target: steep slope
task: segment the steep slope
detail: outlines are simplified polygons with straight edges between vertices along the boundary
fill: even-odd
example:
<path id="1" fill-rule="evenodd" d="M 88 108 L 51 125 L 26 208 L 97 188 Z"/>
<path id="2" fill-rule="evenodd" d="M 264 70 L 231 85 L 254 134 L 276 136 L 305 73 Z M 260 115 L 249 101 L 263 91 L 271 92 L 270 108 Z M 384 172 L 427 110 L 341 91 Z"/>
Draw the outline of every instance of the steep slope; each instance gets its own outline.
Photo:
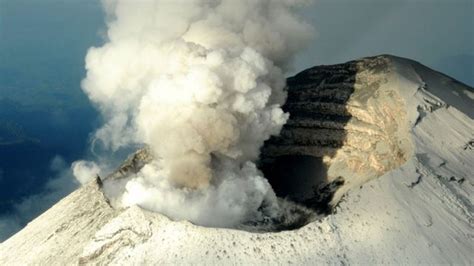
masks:
<path id="1" fill-rule="evenodd" d="M 99 181 L 95 181 L 71 194 L 30 224 L 20 232 L 0 245 L 0 264 L 29 263 L 46 263 L 61 264 L 94 263 L 105 264 L 226 263 L 261 264 L 284 263 L 310 264 L 319 263 L 474 263 L 473 207 L 474 179 L 472 168 L 474 161 L 474 90 L 411 60 L 388 56 L 378 56 L 334 66 L 323 66 L 307 70 L 289 80 L 289 97 L 285 107 L 292 115 L 280 137 L 268 141 L 263 150 L 262 167 L 272 168 L 289 161 L 278 175 L 267 169 L 268 177 L 274 186 L 280 186 L 280 193 L 310 204 L 325 201 L 339 202 L 335 212 L 296 230 L 268 233 L 254 233 L 238 230 L 200 227 L 184 221 L 172 221 L 162 215 L 133 207 L 125 209 L 112 209 L 102 194 Z M 139 170 L 149 158 L 145 149 L 130 158 L 123 167 L 106 179 L 133 178 L 133 173 Z M 313 169 L 309 178 L 296 170 L 301 166 Z M 292 189 L 284 190 L 286 184 L 293 184 Z M 316 197 L 329 191 L 324 199 Z M 309 193 L 299 199 L 297 193 Z"/>
<path id="2" fill-rule="evenodd" d="M 120 213 L 110 207 L 100 188 L 101 184 L 101 180 L 97 179 L 92 182 L 82 187 L 60 201 L 47 211 L 28 224 L 25 228 L 0 245 L 0 264 L 5 265 L 19 265 L 31 263 L 36 263 L 52 265 L 67 263 L 71 263 L 76 260 L 82 252 L 82 248 L 91 240 L 97 231 L 110 221 L 114 217 Z"/>

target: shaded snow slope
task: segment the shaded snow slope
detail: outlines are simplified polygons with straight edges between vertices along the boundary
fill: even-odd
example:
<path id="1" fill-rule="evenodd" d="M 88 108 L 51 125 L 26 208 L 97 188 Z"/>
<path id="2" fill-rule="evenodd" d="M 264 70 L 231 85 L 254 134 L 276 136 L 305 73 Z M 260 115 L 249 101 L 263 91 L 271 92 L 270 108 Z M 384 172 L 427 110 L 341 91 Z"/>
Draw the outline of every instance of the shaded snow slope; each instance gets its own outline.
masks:
<path id="1" fill-rule="evenodd" d="M 473 89 L 410 60 L 389 56 L 383 56 L 364 60 L 387 60 L 387 70 L 384 74 L 385 86 L 396 93 L 404 110 L 407 129 L 411 144 L 410 152 L 405 163 L 379 177 L 359 185 L 359 181 L 348 183 L 344 190 L 350 189 L 340 202 L 334 213 L 297 230 L 272 233 L 253 233 L 237 230 L 199 227 L 184 221 L 172 221 L 162 215 L 133 207 L 125 209 L 112 209 L 101 193 L 100 182 L 96 181 L 77 190 L 32 222 L 24 229 L 0 245 L 0 264 L 75 264 L 79 263 L 120 264 L 156 264 L 197 262 L 205 264 L 224 263 L 260 264 L 291 263 L 304 264 L 327 263 L 446 263 L 473 264 L 474 236 L 473 230 L 474 158 L 474 109 Z M 357 95 L 365 92 L 362 88 L 353 92 Z M 134 161 L 131 166 L 140 164 Z"/>

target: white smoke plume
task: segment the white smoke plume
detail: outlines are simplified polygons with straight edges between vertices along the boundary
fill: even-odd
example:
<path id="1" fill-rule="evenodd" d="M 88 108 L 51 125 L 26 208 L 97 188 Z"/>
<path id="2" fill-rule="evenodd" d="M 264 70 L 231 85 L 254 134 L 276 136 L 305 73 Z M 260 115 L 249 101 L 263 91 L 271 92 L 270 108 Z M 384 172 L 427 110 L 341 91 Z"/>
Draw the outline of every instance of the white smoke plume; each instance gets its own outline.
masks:
<path id="1" fill-rule="evenodd" d="M 89 182 L 95 178 L 100 174 L 101 170 L 101 169 L 95 162 L 85 161 L 80 160 L 82 161 L 77 161 L 72 164 L 71 167 L 74 176 L 80 184 L 85 184 Z"/>
<path id="2" fill-rule="evenodd" d="M 294 54 L 311 38 L 312 28 L 297 17 L 295 9 L 308 1 L 294 0 L 103 0 L 108 19 L 107 42 L 102 47 L 90 49 L 86 58 L 87 76 L 83 82 L 83 89 L 102 112 L 107 123 L 96 133 L 96 138 L 113 150 L 137 144 L 147 144 L 156 159 L 126 183 L 124 192 L 117 200 L 123 206 L 136 204 L 144 208 L 163 213 L 175 219 L 186 219 L 201 225 L 231 227 L 252 219 L 278 215 L 279 207 L 271 187 L 253 163 L 258 159 L 260 146 L 272 135 L 278 134 L 288 117 L 281 108 L 286 96 L 284 71 L 288 68 Z"/>

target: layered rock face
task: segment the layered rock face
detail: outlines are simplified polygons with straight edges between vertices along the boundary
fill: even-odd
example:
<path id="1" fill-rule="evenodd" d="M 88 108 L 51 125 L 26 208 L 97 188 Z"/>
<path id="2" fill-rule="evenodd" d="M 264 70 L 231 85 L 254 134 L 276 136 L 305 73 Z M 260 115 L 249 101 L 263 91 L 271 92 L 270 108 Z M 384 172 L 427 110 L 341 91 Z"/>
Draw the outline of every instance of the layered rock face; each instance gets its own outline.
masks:
<path id="1" fill-rule="evenodd" d="M 406 106 L 397 89 L 388 83 L 393 70 L 389 58 L 381 56 L 330 66 L 319 66 L 304 71 L 288 79 L 288 97 L 283 109 L 290 114 L 290 118 L 279 136 L 273 138 L 266 142 L 262 150 L 262 168 L 279 196 L 288 196 L 296 200 L 308 201 L 316 207 L 322 207 L 328 203 L 334 205 L 347 190 L 379 176 L 403 164 L 413 152 L 409 135 L 409 128 L 406 112 Z M 338 188 L 338 192 L 333 196 L 331 192 Z"/>

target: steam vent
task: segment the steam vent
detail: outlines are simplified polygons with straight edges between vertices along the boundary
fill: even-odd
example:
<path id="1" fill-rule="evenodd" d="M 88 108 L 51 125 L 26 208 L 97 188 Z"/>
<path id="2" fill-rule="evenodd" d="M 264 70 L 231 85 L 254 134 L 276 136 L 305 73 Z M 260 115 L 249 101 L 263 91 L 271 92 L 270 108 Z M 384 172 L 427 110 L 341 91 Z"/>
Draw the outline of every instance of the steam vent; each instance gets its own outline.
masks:
<path id="1" fill-rule="evenodd" d="M 387 84 L 391 66 L 388 57 L 377 57 L 330 66 L 319 66 L 304 71 L 288 79 L 288 97 L 283 109 L 290 114 L 290 118 L 278 137 L 274 137 L 267 141 L 262 149 L 260 168 L 278 196 L 300 204 L 306 208 L 290 205 L 290 214 L 279 221 L 274 221 L 272 225 L 245 227 L 240 229 L 270 231 L 291 230 L 302 226 L 323 215 L 329 214 L 345 192 L 402 165 L 412 152 L 404 103 L 400 95 Z M 132 155 L 119 169 L 104 180 L 123 179 L 139 171 L 148 162 L 153 160 L 149 150 L 145 148 Z"/>
<path id="2" fill-rule="evenodd" d="M 135 206 L 120 208 L 114 206 L 114 195 L 122 192 L 108 189 L 107 182 L 125 183 L 153 159 L 147 148 L 139 150 L 128 158 L 116 171 L 104 178 L 98 178 L 75 191 L 30 223 L 21 231 L 0 245 L 0 265 L 25 264 L 186 264 L 198 262 L 204 264 L 278 264 L 282 263 L 309 264 L 450 263 L 446 252 L 458 254 L 459 262 L 472 263 L 473 182 L 472 175 L 474 127 L 473 119 L 474 89 L 411 60 L 390 56 L 377 56 L 335 65 L 310 68 L 288 79 L 287 100 L 282 109 L 291 115 L 280 135 L 267 140 L 262 148 L 258 165 L 289 214 L 278 221 L 271 221 L 267 224 L 247 224 L 238 228 L 218 228 L 198 226 L 183 220 L 173 220 L 163 215 Z M 456 136 L 447 140 L 444 136 Z"/>

